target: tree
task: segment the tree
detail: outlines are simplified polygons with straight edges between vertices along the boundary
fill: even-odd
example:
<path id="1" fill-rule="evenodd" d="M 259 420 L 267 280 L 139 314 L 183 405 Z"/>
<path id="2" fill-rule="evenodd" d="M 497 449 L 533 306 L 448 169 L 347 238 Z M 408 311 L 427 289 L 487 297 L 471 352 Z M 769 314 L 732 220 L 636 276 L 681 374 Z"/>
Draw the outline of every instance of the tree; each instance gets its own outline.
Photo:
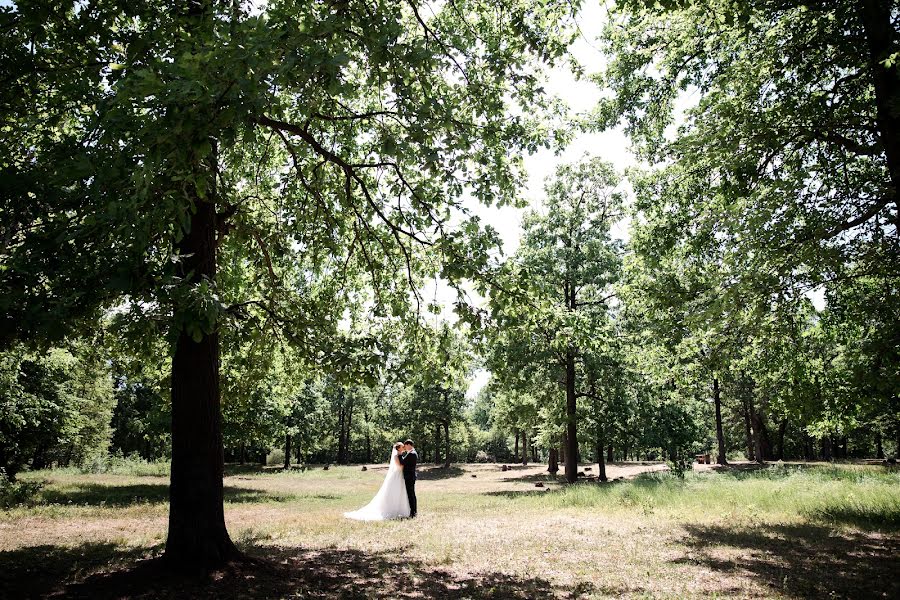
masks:
<path id="1" fill-rule="evenodd" d="M 110 423 L 114 399 L 110 374 L 98 349 L 82 340 L 67 347 L 35 351 L 18 344 L 0 355 L 0 465 L 11 480 L 27 465 L 36 470 L 57 465 L 81 464 L 105 454 L 110 438 Z"/>
<path id="2" fill-rule="evenodd" d="M 565 396 L 565 425 L 568 446 L 565 455 L 565 473 L 569 483 L 576 480 L 578 455 L 577 402 L 579 397 L 593 397 L 597 392 L 587 371 L 592 367 L 591 356 L 598 354 L 611 335 L 610 302 L 613 297 L 611 285 L 619 278 L 620 245 L 610 238 L 610 228 L 621 216 L 622 195 L 616 190 L 618 177 L 610 165 L 595 158 L 560 167 L 546 186 L 545 213 L 532 212 L 525 217 L 521 247 L 502 269 L 503 287 L 491 291 L 490 368 L 503 381 L 524 391 L 536 368 L 545 374 L 544 386 L 562 382 Z"/>
<path id="3" fill-rule="evenodd" d="M 166 560 L 178 568 L 211 567 L 238 555 L 224 526 L 222 478 L 223 462 L 219 376 L 220 338 L 234 319 L 250 319 L 280 330 L 318 366 L 347 358 L 329 347 L 347 293 L 368 273 L 379 314 L 401 314 L 409 308 L 409 283 L 422 266 L 413 248 L 434 247 L 444 277 L 454 282 L 478 268 L 495 238 L 467 219 L 456 229 L 448 223 L 465 189 L 484 202 L 511 200 L 518 180 L 519 153 L 545 143 L 545 128 L 527 115 L 556 113 L 542 93 L 540 63 L 558 60 L 574 34 L 566 21 L 577 2 L 452 2 L 425 16 L 415 1 L 370 5 L 364 2 L 316 3 L 275 0 L 254 13 L 245 5 L 198 0 L 173 8 L 165 4 L 98 2 L 85 9 L 76 3 L 40 2 L 2 9 L 3 100 L 8 124 L 0 135 L 3 193 L 0 299 L 3 338 L 53 338 L 93 323 L 103 310 L 126 302 L 140 320 L 166 332 L 171 343 L 172 467 Z"/>

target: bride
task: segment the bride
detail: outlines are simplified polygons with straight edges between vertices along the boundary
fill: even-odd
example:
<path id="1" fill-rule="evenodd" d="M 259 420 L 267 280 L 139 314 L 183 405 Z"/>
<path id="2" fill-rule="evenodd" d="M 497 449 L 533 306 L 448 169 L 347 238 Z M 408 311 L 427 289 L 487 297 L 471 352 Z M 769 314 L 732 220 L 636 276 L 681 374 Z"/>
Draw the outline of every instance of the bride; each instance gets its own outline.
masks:
<path id="1" fill-rule="evenodd" d="M 365 506 L 356 511 L 344 513 L 345 517 L 356 520 L 373 521 L 409 517 L 410 513 L 409 501 L 404 484 L 402 466 L 399 459 L 399 452 L 404 444 L 398 442 L 393 447 L 388 470 L 382 485 L 373 499 Z"/>

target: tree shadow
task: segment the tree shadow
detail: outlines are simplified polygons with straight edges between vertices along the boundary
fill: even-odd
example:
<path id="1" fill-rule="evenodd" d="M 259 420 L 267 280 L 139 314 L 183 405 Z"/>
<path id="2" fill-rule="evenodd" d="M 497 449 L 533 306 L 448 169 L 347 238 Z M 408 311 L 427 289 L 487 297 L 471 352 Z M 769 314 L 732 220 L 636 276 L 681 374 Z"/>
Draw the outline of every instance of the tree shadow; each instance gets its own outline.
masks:
<path id="1" fill-rule="evenodd" d="M 403 555 L 402 548 L 392 552 L 369 552 L 352 549 L 314 549 L 290 547 L 252 546 L 244 548 L 252 559 L 236 562 L 219 571 L 204 576 L 187 576 L 170 573 L 160 558 L 138 560 L 156 550 L 125 551 L 110 544 L 83 544 L 73 547 L 39 546 L 0 553 L 0 581 L 10 598 L 252 598 L 285 597 L 324 599 L 400 598 L 517 599 L 553 597 L 564 592 L 576 597 L 588 592 L 584 585 L 568 588 L 559 587 L 544 579 L 513 576 L 501 573 L 462 574 L 425 565 L 421 561 Z"/>
<path id="2" fill-rule="evenodd" d="M 60 489 L 45 489 L 40 493 L 38 504 L 70 504 L 92 506 L 126 507 L 138 504 L 157 504 L 169 502 L 169 485 L 159 484 L 108 485 L 93 483 L 79 483 Z M 275 494 L 262 490 L 229 486 L 224 486 L 224 498 L 226 503 L 246 503 L 283 502 L 293 500 L 294 496 L 290 494 Z"/>
<path id="3" fill-rule="evenodd" d="M 749 528 L 738 528 L 731 526 L 689 524 L 683 526 L 688 536 L 681 541 L 688 549 L 686 555 L 676 559 L 675 563 L 701 565 L 717 571 L 752 577 L 781 594 L 797 597 L 838 597 L 855 598 L 878 597 L 900 597 L 900 539 L 895 537 L 842 531 L 815 525 L 759 525 Z"/>
<path id="4" fill-rule="evenodd" d="M 465 475 L 465 470 L 457 466 L 451 466 L 448 468 L 441 466 L 419 466 L 417 473 L 417 480 L 439 480 L 455 478 Z"/>

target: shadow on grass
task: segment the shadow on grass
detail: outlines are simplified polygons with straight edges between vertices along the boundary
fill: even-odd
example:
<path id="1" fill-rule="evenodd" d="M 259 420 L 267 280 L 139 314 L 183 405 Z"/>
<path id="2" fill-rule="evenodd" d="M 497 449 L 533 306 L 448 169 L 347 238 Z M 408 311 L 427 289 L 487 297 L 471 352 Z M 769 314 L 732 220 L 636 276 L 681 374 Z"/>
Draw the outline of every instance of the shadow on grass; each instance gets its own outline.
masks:
<path id="1" fill-rule="evenodd" d="M 417 472 L 417 480 L 438 480 L 456 478 L 465 475 L 465 470 L 457 466 L 451 466 L 448 468 L 441 466 L 429 466 L 419 466 Z"/>
<path id="2" fill-rule="evenodd" d="M 585 584 L 566 590 L 539 578 L 518 577 L 500 573 L 461 574 L 425 565 L 420 561 L 402 556 L 400 548 L 395 552 L 366 552 L 358 550 L 312 549 L 289 547 L 251 546 L 245 549 L 255 560 L 236 563 L 205 577 L 175 575 L 166 571 L 160 559 L 138 560 L 151 551 L 125 552 L 107 544 L 85 544 L 71 548 L 41 546 L 0 553 L 0 581 L 11 598 L 254 598 L 287 597 L 324 599 L 401 598 L 517 599 L 544 598 L 567 592 L 577 597 L 590 591 Z"/>
<path id="3" fill-rule="evenodd" d="M 123 507 L 146 503 L 155 504 L 169 502 L 169 485 L 155 484 L 107 485 L 92 483 L 80 483 L 60 489 L 45 489 L 39 495 L 38 504 L 73 504 L 78 505 Z M 293 496 L 289 494 L 274 494 L 261 490 L 224 486 L 224 498 L 226 503 L 248 503 L 281 502 L 292 500 Z"/>
<path id="4" fill-rule="evenodd" d="M 838 531 L 818 525 L 758 525 L 751 528 L 692 524 L 683 526 L 688 535 L 682 542 L 689 552 L 674 563 L 704 566 L 716 571 L 752 577 L 783 594 L 796 597 L 845 597 L 849 598 L 900 597 L 900 540 L 896 537 Z M 719 552 L 723 547 L 732 551 Z"/>

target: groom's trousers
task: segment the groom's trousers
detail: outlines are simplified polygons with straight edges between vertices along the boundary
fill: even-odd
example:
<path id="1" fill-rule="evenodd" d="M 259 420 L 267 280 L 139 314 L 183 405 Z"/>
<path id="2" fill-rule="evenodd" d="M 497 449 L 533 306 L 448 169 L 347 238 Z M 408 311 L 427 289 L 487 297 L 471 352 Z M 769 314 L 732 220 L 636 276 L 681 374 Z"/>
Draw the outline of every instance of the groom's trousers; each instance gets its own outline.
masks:
<path id="1" fill-rule="evenodd" d="M 414 518 L 417 514 L 417 501 L 415 491 L 415 487 L 416 479 L 405 479 L 405 485 L 410 507 L 410 516 Z"/>

